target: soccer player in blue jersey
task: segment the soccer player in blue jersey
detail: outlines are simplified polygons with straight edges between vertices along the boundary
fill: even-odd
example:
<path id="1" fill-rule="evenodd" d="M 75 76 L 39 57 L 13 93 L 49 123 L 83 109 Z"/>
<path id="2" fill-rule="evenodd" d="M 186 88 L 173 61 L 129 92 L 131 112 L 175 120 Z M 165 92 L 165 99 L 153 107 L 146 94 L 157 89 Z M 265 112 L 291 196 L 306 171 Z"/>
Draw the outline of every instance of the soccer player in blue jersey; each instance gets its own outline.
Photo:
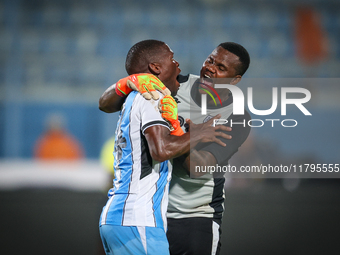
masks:
<path id="1" fill-rule="evenodd" d="M 225 146 L 217 137 L 231 138 L 226 134 L 217 130 L 230 131 L 230 128 L 222 126 L 212 127 L 213 120 L 206 123 L 197 125 L 191 124 L 189 132 L 180 136 L 172 135 L 170 129 L 169 123 L 163 119 L 159 109 L 158 100 L 145 100 L 140 93 L 133 91 L 128 95 L 121 110 L 115 136 L 114 161 L 115 178 L 113 182 L 113 188 L 108 191 L 109 198 L 103 209 L 100 219 L 100 233 L 106 254 L 141 254 L 162 255 L 169 254 L 169 246 L 166 235 L 167 224 L 166 215 L 168 203 L 168 192 L 172 169 L 171 159 L 189 152 L 190 144 L 202 142 L 215 142 Z M 132 74 L 143 73 L 150 73 L 156 75 L 159 79 L 155 78 L 156 84 L 160 80 L 171 91 L 171 95 L 175 96 L 180 85 L 176 79 L 180 72 L 178 61 L 174 60 L 172 51 L 164 42 L 153 40 L 145 40 L 136 44 L 129 50 L 126 60 L 126 68 L 130 77 L 127 83 L 141 83 L 139 76 Z M 121 86 L 118 93 L 125 93 L 127 87 Z M 164 96 L 159 92 L 158 97 L 162 98 Z"/>
<path id="2" fill-rule="evenodd" d="M 220 166 L 227 165 L 229 160 L 247 138 L 250 131 L 250 126 L 235 125 L 231 131 L 232 139 L 227 141 L 227 146 L 221 146 L 216 143 L 208 143 L 195 148 L 190 153 L 190 157 L 186 155 L 185 161 L 175 158 L 169 197 L 169 203 L 167 215 L 168 219 L 168 230 L 167 235 L 170 246 L 170 255 L 179 255 L 186 254 L 203 255 L 210 254 L 217 255 L 220 251 L 221 225 L 224 208 L 224 184 L 225 180 L 223 176 L 216 177 L 207 175 L 207 178 L 194 179 L 188 172 L 188 162 L 190 162 L 190 168 L 197 166 Z M 203 82 L 218 78 L 228 79 L 231 85 L 237 84 L 248 68 L 250 60 L 247 50 L 239 44 L 231 42 L 227 42 L 219 44 L 203 63 L 199 76 L 190 74 L 185 76 L 181 75 L 177 78 L 181 85 L 177 95 L 178 103 L 178 116 L 183 120 L 190 117 L 195 123 L 205 122 L 209 116 L 201 115 L 199 109 L 201 94 L 199 86 L 189 86 L 199 79 Z M 248 112 L 243 115 L 236 115 L 232 114 L 233 97 L 226 89 L 218 92 L 224 105 L 216 107 L 213 102 L 207 102 L 207 107 L 212 115 L 220 113 L 223 119 L 237 123 L 248 123 L 250 116 Z M 100 109 L 105 112 L 114 112 L 119 110 L 126 97 L 120 97 L 115 92 L 116 83 L 106 90 L 100 99 L 99 104 Z M 200 113 L 193 114 L 195 107 Z M 184 130 L 184 120 L 182 124 Z"/>

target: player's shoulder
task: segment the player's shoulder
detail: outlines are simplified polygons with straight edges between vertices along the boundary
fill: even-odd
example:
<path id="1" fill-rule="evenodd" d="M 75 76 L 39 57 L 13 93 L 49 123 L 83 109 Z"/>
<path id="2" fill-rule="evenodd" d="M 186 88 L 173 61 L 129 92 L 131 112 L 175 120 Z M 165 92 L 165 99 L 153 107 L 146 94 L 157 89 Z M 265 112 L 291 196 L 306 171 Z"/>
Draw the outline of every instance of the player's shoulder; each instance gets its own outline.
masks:
<path id="1" fill-rule="evenodd" d="M 154 99 L 148 100 L 143 97 L 139 92 L 135 91 L 134 91 L 130 93 L 129 96 L 131 95 L 132 97 L 134 109 L 139 109 L 139 111 L 154 111 L 159 112 L 158 106 L 159 104 L 159 100 L 165 96 L 161 93 L 157 91 L 159 94 L 159 99 L 155 100 Z"/>
<path id="2" fill-rule="evenodd" d="M 190 93 L 191 87 L 190 85 L 194 83 L 194 82 L 199 76 L 191 74 L 186 75 L 182 75 L 180 74 L 177 78 L 177 79 L 181 86 L 180 87 L 177 94 L 177 97 L 183 99 L 190 97 Z"/>
<path id="3" fill-rule="evenodd" d="M 183 83 L 188 81 L 189 79 L 190 74 L 184 75 L 179 74 L 177 77 L 177 80 L 179 83 Z"/>
<path id="4" fill-rule="evenodd" d="M 242 118 L 246 120 L 246 121 L 251 120 L 251 117 L 249 113 L 245 108 L 244 110 L 244 114 L 240 115 L 234 115 L 234 118 Z"/>
<path id="5" fill-rule="evenodd" d="M 156 89 L 156 93 L 158 93 L 159 97 L 158 99 L 151 99 L 149 100 L 143 97 L 143 96 L 140 92 L 136 91 L 132 91 L 128 96 L 130 96 L 131 95 L 134 99 L 145 103 L 150 102 L 157 102 L 164 97 L 164 94 L 157 90 Z"/>
<path id="6" fill-rule="evenodd" d="M 177 78 L 177 79 L 179 83 L 183 83 L 187 82 L 192 79 L 196 79 L 200 78 L 200 76 L 192 74 L 183 75 L 179 74 Z"/>
<path id="7" fill-rule="evenodd" d="M 229 118 L 235 120 L 243 119 L 247 121 L 251 119 L 251 115 L 249 113 L 246 109 L 244 109 L 244 113 L 242 114 L 237 114 L 237 115 L 233 113 L 231 114 Z"/>
<path id="8" fill-rule="evenodd" d="M 229 119 L 229 121 L 231 121 L 234 123 L 237 125 L 233 125 L 233 129 L 234 131 L 238 130 L 242 132 L 241 133 L 247 137 L 249 134 L 251 128 L 252 127 L 248 124 L 251 119 L 251 116 L 247 110 L 244 110 L 244 114 L 238 115 L 236 115 L 232 114 Z M 235 123 L 243 123 L 243 125 L 240 125 Z"/>
<path id="9" fill-rule="evenodd" d="M 243 115 L 242 115 L 244 119 L 248 121 L 249 120 L 251 120 L 251 116 L 247 110 L 245 108 L 244 113 Z"/>

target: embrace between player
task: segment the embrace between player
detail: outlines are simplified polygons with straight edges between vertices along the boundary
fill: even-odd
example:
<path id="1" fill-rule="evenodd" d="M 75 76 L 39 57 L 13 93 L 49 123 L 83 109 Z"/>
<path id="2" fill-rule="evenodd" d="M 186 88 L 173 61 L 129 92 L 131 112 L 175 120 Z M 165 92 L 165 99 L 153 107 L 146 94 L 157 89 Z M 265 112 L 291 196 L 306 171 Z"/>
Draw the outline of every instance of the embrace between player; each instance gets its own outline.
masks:
<path id="1" fill-rule="evenodd" d="M 113 189 L 110 190 L 108 203 L 104 208 L 101 217 L 101 236 L 107 254 L 116 254 L 115 251 L 132 251 L 138 247 L 144 249 L 145 254 L 165 254 L 170 247 L 170 254 L 218 254 L 220 247 L 221 220 L 224 208 L 224 178 L 207 174 L 199 179 L 191 178 L 195 173 L 189 171 L 197 165 L 227 164 L 228 160 L 245 140 L 249 133 L 249 127 L 237 127 L 232 130 L 226 126 L 220 126 L 213 128 L 211 124 L 214 118 L 221 117 L 227 119 L 250 118 L 248 112 L 243 116 L 232 116 L 232 96 L 226 91 L 218 91 L 224 106 L 215 108 L 208 100 L 208 107 L 213 115 L 210 120 L 200 114 L 196 114 L 194 120 L 186 120 L 190 130 L 184 134 L 177 117 L 177 103 L 168 95 L 159 100 L 154 100 L 170 92 L 176 97 L 177 89 L 178 113 L 184 119 L 189 119 L 191 110 L 200 105 L 200 87 L 188 85 L 201 78 L 208 81 L 212 78 L 229 78 L 230 85 L 238 83 L 249 65 L 249 55 L 243 47 L 234 43 L 225 43 L 218 46 L 208 57 L 204 63 L 199 77 L 194 75 L 180 76 L 179 64 L 173 59 L 173 53 L 165 43 L 153 40 L 148 40 L 138 43 L 130 49 L 127 57 L 126 68 L 130 76 L 122 79 L 105 91 L 100 100 L 100 109 L 106 112 L 112 112 L 120 110 L 123 104 L 116 132 L 115 159 L 115 168 L 116 176 Z M 173 165 L 172 180 L 170 184 L 169 205 L 167 210 L 167 191 Z M 135 245 L 124 248 L 122 244 L 128 240 Z M 118 237 L 113 235 L 118 231 L 125 234 Z M 138 90 L 144 97 L 152 100 L 146 100 L 138 93 L 131 90 Z M 169 244 L 168 248 L 165 236 L 166 228 Z M 166 208 L 168 221 L 167 227 L 165 216 Z M 163 250 L 159 250 L 158 244 L 162 244 Z M 168 89 L 162 87 L 162 81 Z M 166 161 L 173 158 L 173 163 Z M 157 112 L 160 106 L 162 113 Z M 146 207 L 151 200 L 150 208 Z M 120 229 L 128 227 L 128 231 Z M 194 124 L 190 121 L 203 124 Z"/>

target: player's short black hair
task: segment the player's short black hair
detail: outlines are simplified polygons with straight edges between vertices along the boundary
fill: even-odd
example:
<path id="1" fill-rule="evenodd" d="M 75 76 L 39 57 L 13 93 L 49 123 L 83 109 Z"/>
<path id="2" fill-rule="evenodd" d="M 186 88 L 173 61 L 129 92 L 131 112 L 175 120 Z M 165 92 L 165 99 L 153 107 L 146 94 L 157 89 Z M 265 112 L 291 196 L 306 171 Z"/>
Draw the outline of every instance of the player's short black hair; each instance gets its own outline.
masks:
<path id="1" fill-rule="evenodd" d="M 250 57 L 248 52 L 244 47 L 237 43 L 233 42 L 223 42 L 225 43 L 221 43 L 219 46 L 232 53 L 239 57 L 239 59 L 241 63 L 237 69 L 237 74 L 242 76 L 247 70 L 249 66 L 250 62 Z"/>
<path id="2" fill-rule="evenodd" d="M 137 43 L 131 47 L 127 55 L 125 65 L 126 70 L 129 75 L 137 73 L 145 72 L 148 68 L 148 64 L 158 60 L 159 54 L 164 48 L 165 43 L 161 41 L 157 40 L 150 39 L 148 40 L 144 40 Z"/>

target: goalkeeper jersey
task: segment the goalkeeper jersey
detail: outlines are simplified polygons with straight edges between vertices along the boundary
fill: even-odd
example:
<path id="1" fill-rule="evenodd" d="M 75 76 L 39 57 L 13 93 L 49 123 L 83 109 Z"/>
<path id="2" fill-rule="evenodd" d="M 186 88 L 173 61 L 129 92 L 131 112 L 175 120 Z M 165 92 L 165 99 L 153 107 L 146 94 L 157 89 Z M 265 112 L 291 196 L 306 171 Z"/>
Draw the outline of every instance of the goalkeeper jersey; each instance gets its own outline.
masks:
<path id="1" fill-rule="evenodd" d="M 108 195 L 109 199 L 103 209 L 100 219 L 100 225 L 110 224 L 111 225 L 160 227 L 166 231 L 166 213 L 168 202 L 168 198 L 169 182 L 171 178 L 172 165 L 170 161 L 159 162 L 152 160 L 144 133 L 147 128 L 156 125 L 160 125 L 169 128 L 168 124 L 163 120 L 158 109 L 158 101 L 150 100 L 145 100 L 138 92 L 132 92 L 127 98 L 120 113 L 115 136 L 114 159 L 114 166 L 115 178 L 113 181 L 113 188 L 109 190 Z"/>
<path id="2" fill-rule="evenodd" d="M 172 218 L 202 217 L 215 218 L 221 218 L 224 210 L 224 185 L 225 179 L 221 176 L 217 177 L 210 174 L 206 174 L 198 179 L 190 178 L 186 171 L 178 159 L 173 159 L 173 169 L 172 180 L 170 185 L 169 202 L 167 217 Z M 197 89 L 192 89 L 193 84 L 200 77 L 191 74 L 187 76 L 179 76 L 179 81 L 181 86 L 176 97 L 178 105 L 178 113 L 181 126 L 185 132 L 184 120 L 190 118 L 193 122 L 197 124 L 205 122 L 217 114 L 222 114 L 221 119 L 233 120 L 233 122 L 246 123 L 250 120 L 250 116 L 248 112 L 243 115 L 232 115 L 232 96 L 229 97 L 227 101 L 223 102 L 223 106 L 212 107 L 208 107 L 208 115 L 202 115 L 200 105 L 193 101 L 194 93 L 199 93 Z M 220 139 L 228 145 L 224 147 L 214 143 L 206 143 L 199 149 L 210 152 L 215 157 L 217 162 L 220 166 L 227 165 L 230 158 L 238 149 L 246 139 L 250 131 L 250 127 L 242 125 L 233 125 L 231 134 L 232 140 Z"/>

